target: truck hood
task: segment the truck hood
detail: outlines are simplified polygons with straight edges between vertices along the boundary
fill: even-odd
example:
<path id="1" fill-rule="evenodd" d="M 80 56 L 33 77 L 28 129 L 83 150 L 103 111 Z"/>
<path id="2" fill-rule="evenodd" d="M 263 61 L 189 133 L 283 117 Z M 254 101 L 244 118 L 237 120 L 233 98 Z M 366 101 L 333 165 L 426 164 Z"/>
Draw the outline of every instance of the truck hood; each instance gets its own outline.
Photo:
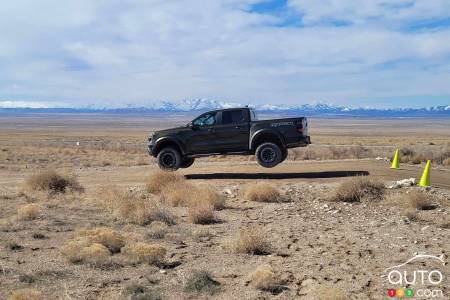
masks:
<path id="1" fill-rule="evenodd" d="M 154 136 L 157 137 L 159 137 L 165 135 L 173 135 L 182 132 L 191 130 L 190 128 L 185 126 L 180 126 L 182 127 L 177 127 L 163 130 L 157 131 L 154 132 Z"/>

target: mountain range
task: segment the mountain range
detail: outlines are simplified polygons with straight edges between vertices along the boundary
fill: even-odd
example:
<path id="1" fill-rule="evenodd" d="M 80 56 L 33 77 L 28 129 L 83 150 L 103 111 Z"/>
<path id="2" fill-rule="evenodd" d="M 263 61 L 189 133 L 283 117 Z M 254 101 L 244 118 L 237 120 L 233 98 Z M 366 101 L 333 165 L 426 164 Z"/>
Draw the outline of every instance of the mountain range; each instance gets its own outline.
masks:
<path id="1" fill-rule="evenodd" d="M 272 104 L 250 105 L 248 106 L 255 108 L 258 112 L 268 114 L 280 114 L 285 115 L 298 114 L 310 116 L 333 116 L 337 117 L 342 116 L 369 117 L 424 117 L 435 116 L 450 117 L 450 105 L 419 108 L 378 108 L 338 106 L 324 103 L 316 103 L 314 104 L 290 105 L 276 105 Z M 177 102 L 165 101 L 159 103 L 140 106 L 130 105 L 123 107 L 110 108 L 106 107 L 91 106 L 74 108 L 72 107 L 28 107 L 22 104 L 19 108 L 12 105 L 5 107 L 0 100 L 0 113 L 31 113 L 35 112 L 44 113 L 105 113 L 128 114 L 142 114 L 157 113 L 180 112 L 193 112 L 197 113 L 210 110 L 243 106 L 242 104 L 208 99 L 188 99 Z"/>

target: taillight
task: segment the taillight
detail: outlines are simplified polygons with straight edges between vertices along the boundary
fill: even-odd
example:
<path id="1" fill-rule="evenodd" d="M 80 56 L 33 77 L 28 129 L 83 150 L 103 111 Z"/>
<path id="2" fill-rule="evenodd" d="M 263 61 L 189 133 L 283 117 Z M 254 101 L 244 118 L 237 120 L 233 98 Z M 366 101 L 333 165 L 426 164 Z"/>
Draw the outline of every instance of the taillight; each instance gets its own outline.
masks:
<path id="1" fill-rule="evenodd" d="M 303 125 L 302 121 L 298 121 L 297 123 L 296 121 L 297 132 L 302 133 L 303 131 Z"/>

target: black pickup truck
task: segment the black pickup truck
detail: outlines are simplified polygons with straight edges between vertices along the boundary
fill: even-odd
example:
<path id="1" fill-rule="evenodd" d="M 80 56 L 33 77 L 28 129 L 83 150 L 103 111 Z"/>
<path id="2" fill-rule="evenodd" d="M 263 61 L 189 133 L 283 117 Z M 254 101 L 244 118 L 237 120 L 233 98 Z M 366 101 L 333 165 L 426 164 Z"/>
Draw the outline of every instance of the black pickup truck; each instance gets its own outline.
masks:
<path id="1" fill-rule="evenodd" d="M 174 171 L 180 168 L 186 168 L 192 165 L 196 157 L 224 154 L 229 155 L 235 154 L 242 155 L 255 155 L 259 164 L 264 167 L 271 168 L 284 161 L 287 156 L 287 149 L 306 146 L 311 143 L 308 134 L 308 126 L 306 117 L 275 119 L 258 121 L 255 112 L 252 108 L 244 108 L 235 108 L 212 111 L 204 113 L 183 127 L 181 127 L 154 132 L 149 139 L 148 148 L 149 154 L 156 157 L 160 168 L 167 171 Z"/>

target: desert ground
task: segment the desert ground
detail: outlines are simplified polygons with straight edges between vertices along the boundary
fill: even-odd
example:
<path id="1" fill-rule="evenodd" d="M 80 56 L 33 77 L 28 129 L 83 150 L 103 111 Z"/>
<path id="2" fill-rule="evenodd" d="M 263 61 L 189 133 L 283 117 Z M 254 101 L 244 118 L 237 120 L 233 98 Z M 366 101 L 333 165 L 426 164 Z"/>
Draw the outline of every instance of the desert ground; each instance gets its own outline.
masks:
<path id="1" fill-rule="evenodd" d="M 309 118 L 312 146 L 290 151 L 287 161 L 272 169 L 263 169 L 249 156 L 223 156 L 197 159 L 192 167 L 169 174 L 159 173 L 154 160 L 146 154 L 146 139 L 152 131 L 187 123 L 194 116 L 185 114 L 140 116 L 57 114 L 0 115 L 0 299 L 386 299 L 388 288 L 410 287 L 442 291 L 443 300 L 450 296 L 450 272 L 448 264 L 442 265 L 427 261 L 415 261 L 406 266 L 409 271 L 419 268 L 440 269 L 444 280 L 438 285 L 393 286 L 387 281 L 385 269 L 403 263 L 417 254 L 440 256 L 447 261 L 450 249 L 450 119 L 369 119 Z M 432 160 L 431 187 L 393 186 L 396 181 L 412 178 L 419 179 L 427 159 Z M 397 147 L 401 153 L 401 167 L 397 170 L 390 169 L 390 158 Z"/>

